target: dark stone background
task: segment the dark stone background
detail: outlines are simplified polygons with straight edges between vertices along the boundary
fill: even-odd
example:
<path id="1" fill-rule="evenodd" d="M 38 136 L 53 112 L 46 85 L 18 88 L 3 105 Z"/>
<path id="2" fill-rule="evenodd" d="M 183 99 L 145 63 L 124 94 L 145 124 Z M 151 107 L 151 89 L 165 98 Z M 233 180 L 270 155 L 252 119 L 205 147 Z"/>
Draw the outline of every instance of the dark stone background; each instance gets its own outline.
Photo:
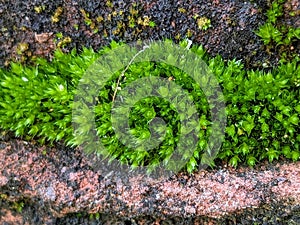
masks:
<path id="1" fill-rule="evenodd" d="M 254 32 L 266 19 L 265 14 L 269 6 L 268 0 L 251 1 L 237 0 L 215 0 L 211 1 L 199 0 L 190 0 L 168 1 L 164 0 L 138 1 L 129 0 L 109 1 L 94 0 L 90 1 L 80 0 L 37 0 L 33 1 L 25 0 L 2 0 L 0 6 L 0 66 L 8 65 L 9 61 L 26 61 L 34 56 L 41 56 L 50 58 L 53 51 L 57 46 L 58 42 L 63 40 L 56 37 L 56 33 L 62 33 L 63 37 L 69 37 L 73 40 L 62 48 L 65 52 L 75 47 L 79 49 L 83 46 L 97 48 L 109 44 L 112 40 L 128 42 L 139 40 L 160 40 L 166 38 L 170 38 L 176 41 L 191 35 L 190 39 L 195 43 L 202 44 L 212 56 L 219 54 L 226 59 L 241 59 L 246 68 L 258 68 L 275 66 L 279 59 L 280 47 L 266 48 L 258 36 Z M 192 17 L 197 15 L 211 19 L 211 27 L 205 31 L 200 30 L 195 19 Z M 296 26 L 300 25 L 299 17 L 290 17 L 288 13 L 281 19 L 287 24 Z M 144 19 L 146 15 L 151 21 L 155 22 L 156 27 L 144 26 L 137 23 L 138 18 Z M 60 21 L 53 23 L 51 19 L 58 7 L 62 7 L 62 14 L 56 18 Z M 89 14 L 92 24 L 87 25 L 82 9 Z M 133 18 L 136 23 L 134 27 L 129 27 L 129 18 Z M 29 46 L 20 52 L 20 43 L 25 43 Z M 294 50 L 299 52 L 299 43 L 295 43 Z M 42 35 L 46 36 L 42 40 L 35 35 Z M 97 21 L 100 15 L 104 21 Z M 293 0 L 289 0 L 290 4 L 293 4 Z M 117 30 L 118 24 L 121 28 Z"/>

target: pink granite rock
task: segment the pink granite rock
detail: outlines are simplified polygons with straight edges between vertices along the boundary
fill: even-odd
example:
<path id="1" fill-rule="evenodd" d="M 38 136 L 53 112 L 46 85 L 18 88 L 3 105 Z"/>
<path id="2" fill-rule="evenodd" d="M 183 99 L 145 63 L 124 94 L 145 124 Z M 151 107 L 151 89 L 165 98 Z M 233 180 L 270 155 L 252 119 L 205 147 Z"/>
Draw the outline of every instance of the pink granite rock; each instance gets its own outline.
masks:
<path id="1" fill-rule="evenodd" d="M 79 149 L 70 149 L 60 145 L 53 147 L 38 146 L 21 140 L 13 140 L 8 142 L 1 142 L 0 159 L 0 194 L 7 194 L 7 201 L 17 201 L 24 198 L 29 199 L 50 211 L 53 217 L 58 218 L 63 217 L 71 213 L 76 213 L 80 212 L 93 213 L 97 212 L 111 214 L 119 217 L 134 218 L 146 216 L 154 216 L 158 218 L 177 217 L 184 218 L 199 217 L 220 218 L 224 216 L 241 212 L 246 209 L 259 207 L 265 205 L 281 202 L 287 202 L 291 206 L 300 206 L 300 162 L 279 164 L 265 165 L 258 169 L 244 168 L 234 169 L 225 165 L 219 169 L 199 171 L 190 175 L 181 173 L 164 180 L 156 181 L 142 177 L 130 177 L 124 179 L 116 174 L 104 179 L 99 170 L 95 172 Z M 2 216 L 1 221 L 10 215 Z M 46 154 L 42 153 L 46 150 Z"/>

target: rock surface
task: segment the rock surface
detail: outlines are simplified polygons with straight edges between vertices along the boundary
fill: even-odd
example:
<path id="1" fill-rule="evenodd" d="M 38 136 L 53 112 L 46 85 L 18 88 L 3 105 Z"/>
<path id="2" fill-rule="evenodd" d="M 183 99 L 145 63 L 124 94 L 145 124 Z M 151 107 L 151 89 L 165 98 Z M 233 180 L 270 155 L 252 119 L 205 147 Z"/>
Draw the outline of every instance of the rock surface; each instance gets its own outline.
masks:
<path id="1" fill-rule="evenodd" d="M 281 49 L 276 47 L 272 48 L 267 48 L 255 33 L 259 26 L 264 23 L 269 1 L 265 0 L 248 1 L 240 0 L 216 0 L 212 1 L 196 0 L 164 1 L 166 0 L 136 1 L 131 0 L 111 1 L 59 0 L 55 1 L 39 0 L 34 1 L 24 0 L 3 0 L 0 5 L 0 66 L 8 65 L 9 61 L 16 61 L 29 62 L 31 58 L 37 56 L 51 58 L 54 49 L 60 48 L 67 52 L 74 47 L 79 49 L 84 46 L 96 49 L 108 44 L 113 40 L 119 41 L 132 42 L 139 40 L 160 40 L 166 38 L 170 38 L 176 41 L 187 38 L 198 44 L 202 44 L 212 56 L 219 54 L 226 59 L 233 59 L 242 60 L 246 68 L 258 68 L 275 66 L 278 62 Z M 280 20 L 284 23 L 296 27 L 300 26 L 299 12 L 300 8 L 299 0 L 288 0 L 285 6 L 285 14 Z M 210 27 L 206 30 L 202 29 L 198 22 L 202 18 L 211 20 Z M 291 51 L 300 53 L 300 42 L 295 42 Z M 154 27 L 150 26 L 149 22 L 154 22 Z M 297 16 L 290 16 L 291 11 Z"/>
<path id="2" fill-rule="evenodd" d="M 31 224 L 51 224 L 82 212 L 90 214 L 97 212 L 107 216 L 109 222 L 114 217 L 124 220 L 140 221 L 150 219 L 161 221 L 173 218 L 180 218 L 184 221 L 189 220 L 195 224 L 199 221 L 218 221 L 231 218 L 244 219 L 244 225 L 248 221 L 260 222 L 261 218 L 255 218 L 255 210 L 269 209 L 270 215 L 265 214 L 262 218 L 269 215 L 270 219 L 278 222 L 299 214 L 294 220 L 300 221 L 300 162 L 294 163 L 261 164 L 256 168 L 251 169 L 247 168 L 234 169 L 223 165 L 216 169 L 204 170 L 189 175 L 184 173 L 177 174 L 167 179 L 156 180 L 132 176 L 125 177 L 113 172 L 109 177 L 103 177 L 100 171 L 92 168 L 89 161 L 80 149 L 71 149 L 59 144 L 52 147 L 41 146 L 20 140 L 12 140 L 0 143 L 0 196 L 7 202 L 23 202 L 25 213 L 28 206 L 34 206 L 35 217 L 24 218 L 21 213 L 13 218 Z M 4 202 L 0 215 L 2 223 L 12 217 L 13 213 L 9 211 L 12 207 L 5 206 Z M 242 215 L 252 215 L 251 219 Z M 254 214 L 248 213 L 254 209 Z"/>

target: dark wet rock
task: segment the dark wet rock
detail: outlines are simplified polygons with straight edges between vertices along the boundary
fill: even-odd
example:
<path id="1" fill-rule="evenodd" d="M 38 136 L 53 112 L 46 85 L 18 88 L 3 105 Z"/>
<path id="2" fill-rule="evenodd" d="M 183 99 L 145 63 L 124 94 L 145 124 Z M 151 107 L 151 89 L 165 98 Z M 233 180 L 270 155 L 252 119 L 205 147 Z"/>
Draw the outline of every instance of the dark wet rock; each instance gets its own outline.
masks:
<path id="1" fill-rule="evenodd" d="M 195 43 L 202 44 L 211 55 L 221 54 L 225 59 L 241 59 L 245 64 L 247 68 L 261 67 L 266 62 L 270 65 L 276 65 L 279 58 L 279 49 L 272 49 L 272 54 L 266 52 L 262 41 L 253 33 L 266 19 L 265 13 L 269 1 L 214 0 L 216 1 L 192 0 L 170 1 L 159 0 L 145 1 L 93 1 L 70 0 L 64 1 L 47 1 L 43 0 L 35 1 L 13 1 L 5 0 L 0 6 L 0 44 L 1 48 L 0 57 L 1 66 L 12 60 L 26 61 L 33 56 L 41 56 L 50 58 L 53 51 L 59 44 L 62 38 L 57 38 L 56 34 L 60 33 L 65 37 L 70 37 L 72 41 L 61 48 L 66 52 L 75 47 L 79 49 L 84 46 L 96 49 L 108 44 L 112 40 L 130 42 L 138 40 L 160 40 L 166 38 L 170 38 L 174 40 L 188 38 Z M 211 27 L 205 31 L 198 28 L 196 18 L 202 16 L 211 20 Z M 299 21 L 299 16 L 292 17 L 287 15 L 281 20 L 288 23 L 297 25 Z M 19 43 L 25 43 L 29 44 L 29 49 L 21 53 L 16 50 Z M 49 39 L 40 43 L 35 36 L 41 34 L 49 34 Z M 146 17 L 157 25 L 153 28 L 142 22 Z M 52 17 L 60 6 L 62 10 L 54 23 Z M 293 10 L 299 9 L 291 3 L 285 7 L 287 11 L 293 6 Z M 134 26 L 129 26 L 131 21 Z M 297 49 L 297 45 L 293 47 Z"/>

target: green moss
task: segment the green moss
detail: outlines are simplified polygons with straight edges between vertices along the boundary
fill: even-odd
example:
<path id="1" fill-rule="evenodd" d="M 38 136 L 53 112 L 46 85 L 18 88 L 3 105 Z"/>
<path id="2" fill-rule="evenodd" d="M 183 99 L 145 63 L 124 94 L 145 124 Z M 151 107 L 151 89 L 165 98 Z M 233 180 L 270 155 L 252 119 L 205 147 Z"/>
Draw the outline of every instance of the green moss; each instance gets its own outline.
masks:
<path id="1" fill-rule="evenodd" d="M 38 6 L 36 6 L 34 7 L 34 11 L 38 14 L 42 13 L 46 8 L 46 6 L 42 5 Z"/>
<path id="2" fill-rule="evenodd" d="M 211 28 L 211 20 L 205 17 L 200 17 L 202 18 L 197 18 L 197 24 L 199 29 L 202 30 L 207 30 L 210 26 Z"/>
<path id="3" fill-rule="evenodd" d="M 19 43 L 17 47 L 17 54 L 21 55 L 26 51 L 28 50 L 29 46 L 29 44 L 24 42 L 25 43 Z"/>
<path id="4" fill-rule="evenodd" d="M 0 194 L 0 202 L 7 202 L 10 208 L 15 211 L 19 213 L 21 213 L 25 205 L 27 200 L 25 198 L 24 200 L 12 201 L 9 200 L 9 196 L 6 194 L 2 194 L 4 193 Z"/>
<path id="5" fill-rule="evenodd" d="M 64 35 L 60 32 L 55 35 L 56 37 L 55 41 L 56 43 L 56 47 L 59 49 L 72 42 L 72 39 L 71 38 L 67 36 L 68 37 L 64 37 Z"/>
<path id="6" fill-rule="evenodd" d="M 18 211 L 16 212 L 21 213 L 24 207 L 24 203 L 25 204 L 23 201 L 20 201 L 12 203 L 12 206 L 11 206 L 13 210 Z"/>
<path id="7" fill-rule="evenodd" d="M 276 48 L 280 47 L 281 61 L 285 61 L 290 59 L 296 56 L 293 52 L 294 47 L 293 43 L 300 40 L 300 28 L 296 28 L 290 25 L 286 24 L 278 23 L 278 19 L 283 16 L 283 5 L 285 2 L 285 0 L 277 0 L 273 1 L 270 7 L 267 11 L 266 15 L 267 19 L 266 23 L 260 26 L 256 33 L 261 38 L 265 45 L 267 45 L 267 49 L 270 48 Z"/>
<path id="8" fill-rule="evenodd" d="M 186 9 L 181 7 L 182 8 L 178 8 L 178 12 L 182 13 L 186 13 Z"/>
<path id="9" fill-rule="evenodd" d="M 267 159 L 271 162 L 283 157 L 293 160 L 299 160 L 300 136 L 299 124 L 300 112 L 300 95 L 299 91 L 300 81 L 300 73 L 299 58 L 295 57 L 292 61 L 283 63 L 269 71 L 256 70 L 246 71 L 240 61 L 234 60 L 225 61 L 219 56 L 212 58 L 208 56 L 202 46 L 193 45 L 190 49 L 204 60 L 217 78 L 222 88 L 226 103 L 227 122 L 226 135 L 222 148 L 216 158 L 226 160 L 234 167 L 242 163 L 252 166 L 260 160 Z M 80 79 L 91 64 L 101 55 L 120 45 L 112 41 L 111 46 L 103 48 L 99 52 L 95 52 L 91 49 L 85 49 L 79 54 L 74 50 L 67 55 L 57 49 L 51 62 L 41 58 L 36 59 L 33 66 L 24 66 L 18 63 L 11 63 L 10 69 L 0 69 L 0 128 L 4 130 L 12 130 L 18 137 L 30 136 L 37 139 L 42 143 L 46 141 L 52 142 L 63 140 L 68 145 L 78 145 L 85 140 L 74 139 L 72 124 L 72 109 L 73 99 Z M 198 164 L 206 147 L 211 130 L 210 115 L 206 98 L 190 77 L 178 69 L 162 63 L 145 62 L 129 65 L 126 78 L 117 86 L 118 73 L 110 80 L 92 102 L 95 101 L 96 129 L 111 157 L 119 159 L 121 162 L 133 165 L 156 165 L 157 162 L 166 160 L 172 153 L 180 135 L 178 114 L 167 102 L 156 98 L 148 98 L 136 104 L 132 110 L 130 121 L 133 135 L 143 140 L 149 136 L 149 121 L 155 115 L 164 119 L 168 126 L 168 133 L 163 143 L 157 148 L 149 152 L 130 150 L 120 143 L 113 130 L 111 122 L 111 115 L 112 97 L 117 87 L 124 87 L 135 80 L 148 75 L 164 77 L 186 89 L 191 96 L 201 116 L 199 133 L 201 140 L 186 168 L 190 172 L 197 169 Z M 184 40 L 181 44 L 185 48 L 188 43 Z"/>

